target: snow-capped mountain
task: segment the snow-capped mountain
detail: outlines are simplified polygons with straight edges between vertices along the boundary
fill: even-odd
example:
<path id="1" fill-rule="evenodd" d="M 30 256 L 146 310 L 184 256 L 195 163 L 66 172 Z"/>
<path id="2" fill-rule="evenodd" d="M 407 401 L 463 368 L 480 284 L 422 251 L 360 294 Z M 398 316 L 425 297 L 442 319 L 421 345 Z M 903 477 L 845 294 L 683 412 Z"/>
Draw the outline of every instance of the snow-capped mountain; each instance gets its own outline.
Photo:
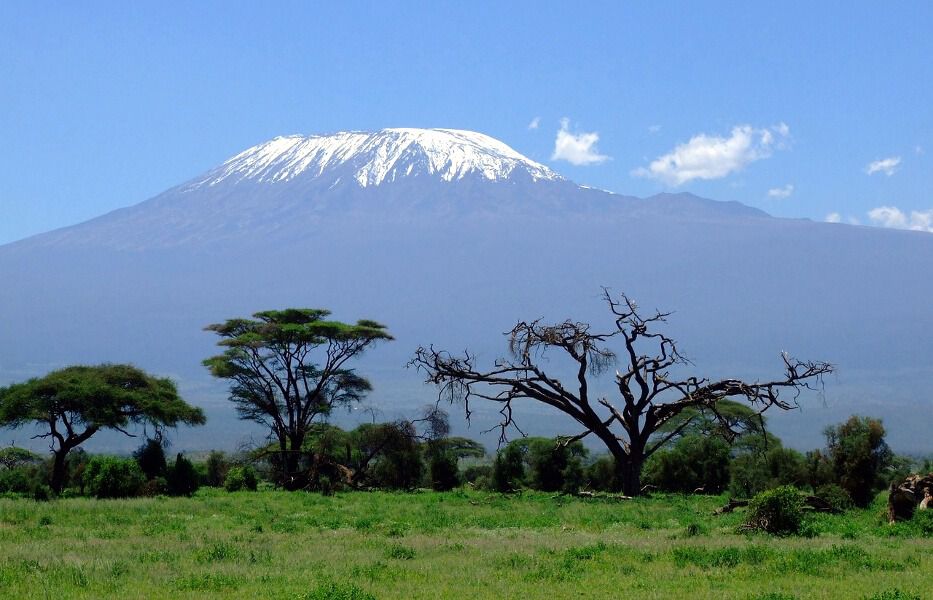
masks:
<path id="1" fill-rule="evenodd" d="M 624 290 L 646 307 L 675 311 L 668 329 L 695 363 L 696 375 L 770 377 L 780 371 L 780 351 L 837 364 L 839 372 L 827 382 L 826 403 L 806 402 L 807 418 L 787 414 L 774 428 L 791 444 L 812 448 L 821 442 L 821 427 L 856 412 L 884 417 L 896 449 L 928 451 L 925 420 L 913 418 L 918 410 L 930 411 L 933 277 L 933 235 L 773 217 L 746 205 L 704 199 L 685 193 L 636 198 L 578 186 L 487 135 L 453 130 L 388 129 L 377 132 L 277 138 L 245 150 L 219 166 L 153 198 L 83 223 L 0 247 L 0 385 L 72 363 L 133 362 L 146 369 L 178 378 L 186 398 L 208 408 L 209 426 L 178 442 L 180 447 L 233 447 L 243 432 L 224 398 L 223 384 L 210 380 L 200 361 L 216 351 L 214 338 L 201 330 L 207 324 L 268 309 L 298 306 L 330 308 L 337 319 L 371 318 L 386 323 L 397 340 L 373 351 L 360 366 L 376 387 L 371 400 L 386 419 L 412 414 L 435 396 L 405 364 L 418 343 L 477 352 L 486 363 L 506 351 L 503 333 L 519 319 L 582 320 L 601 330 L 609 325 L 599 286 Z M 536 414 L 524 429 L 535 434 L 569 433 L 544 414 Z M 593 387 L 593 394 L 613 395 L 611 381 Z M 480 414 L 471 436 L 485 428 Z"/>
<path id="2" fill-rule="evenodd" d="M 352 181 L 361 187 L 375 186 L 407 177 L 430 176 L 449 182 L 475 176 L 494 182 L 524 177 L 533 181 L 541 180 L 558 181 L 564 179 L 545 166 L 529 159 L 498 140 L 476 132 L 448 129 L 393 128 L 374 132 L 342 132 L 330 135 L 297 135 L 278 137 L 245 150 L 187 186 L 188 190 L 230 182 L 250 181 L 270 184 L 284 182 L 297 178 L 322 179 L 333 186 L 343 180 Z"/>
<path id="3" fill-rule="evenodd" d="M 342 218 L 378 219 L 383 222 L 460 222 L 473 219 L 540 218 L 562 221 L 579 217 L 612 221 L 647 215 L 675 219 L 769 218 L 764 212 L 736 203 L 715 202 L 687 194 L 665 194 L 644 200 L 577 185 L 488 135 L 464 130 L 397 128 L 377 131 L 278 137 L 242 151 L 214 169 L 142 203 L 109 213 L 85 223 L 31 238 L 28 244 L 98 246 L 126 250 L 193 245 L 272 236 L 303 237 L 327 221 Z"/>

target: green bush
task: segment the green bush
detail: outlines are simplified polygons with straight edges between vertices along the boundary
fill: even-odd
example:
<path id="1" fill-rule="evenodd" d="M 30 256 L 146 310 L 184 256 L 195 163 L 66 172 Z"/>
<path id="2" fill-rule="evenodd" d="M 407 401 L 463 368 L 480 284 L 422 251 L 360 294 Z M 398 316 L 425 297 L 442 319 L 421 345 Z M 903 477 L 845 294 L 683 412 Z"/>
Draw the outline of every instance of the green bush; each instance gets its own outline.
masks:
<path id="1" fill-rule="evenodd" d="M 836 478 L 830 458 L 826 451 L 817 449 L 817 450 L 808 451 L 805 455 L 805 462 L 807 473 L 808 482 L 811 488 L 815 489 L 824 485 L 836 482 Z"/>
<path id="2" fill-rule="evenodd" d="M 224 453 L 219 451 L 212 451 L 208 456 L 205 465 L 204 484 L 211 487 L 223 487 L 230 466 Z"/>
<path id="3" fill-rule="evenodd" d="M 910 522 L 911 526 L 918 530 L 920 534 L 926 537 L 933 537 L 933 510 L 929 509 L 927 510 L 916 510 Z"/>
<path id="4" fill-rule="evenodd" d="M 600 456 L 587 467 L 585 473 L 585 478 L 589 487 L 594 490 L 603 491 L 614 491 L 617 487 L 615 468 L 615 462 L 612 456 Z"/>
<path id="5" fill-rule="evenodd" d="M 147 481 L 136 460 L 104 456 L 94 456 L 88 462 L 82 474 L 85 492 L 89 495 L 99 498 L 120 498 L 137 496 Z"/>
<path id="6" fill-rule="evenodd" d="M 493 489 L 500 492 L 508 492 L 521 487 L 524 482 L 525 472 L 523 452 L 523 448 L 514 441 L 498 452 L 494 461 L 491 482 Z"/>
<path id="7" fill-rule="evenodd" d="M 54 495 L 51 489 L 48 485 L 43 484 L 37 485 L 31 490 L 31 495 L 34 500 L 38 502 L 42 502 L 47 501 L 52 499 Z"/>
<path id="8" fill-rule="evenodd" d="M 798 489 L 792 486 L 781 486 L 760 493 L 753 498 L 749 505 L 749 517 L 746 525 L 759 530 L 778 535 L 790 535 L 799 533 L 803 524 L 803 499 Z"/>
<path id="9" fill-rule="evenodd" d="M 772 447 L 765 451 L 742 454 L 733 459 L 730 466 L 729 492 L 733 497 L 750 498 L 765 490 L 783 485 L 804 486 L 808 481 L 807 463 L 805 457 L 797 451 L 780 446 L 780 441 L 772 441 Z"/>
<path id="10" fill-rule="evenodd" d="M 826 484 L 817 488 L 814 493 L 815 496 L 827 502 L 834 510 L 842 512 L 853 508 L 854 504 L 850 494 L 844 489 L 838 485 L 834 484 Z"/>
<path id="11" fill-rule="evenodd" d="M 539 491 L 561 491 L 574 493 L 585 483 L 582 460 L 588 452 L 579 440 L 569 444 L 563 444 L 557 439 L 533 437 L 518 441 L 528 448 L 525 455 L 529 468 L 528 486 Z"/>
<path id="12" fill-rule="evenodd" d="M 492 488 L 501 492 L 507 492 L 526 486 L 536 490 L 553 492 L 554 491 L 575 492 L 587 482 L 582 461 L 589 453 L 579 441 L 564 445 L 557 438 L 529 437 L 512 441 L 497 453 L 493 466 L 491 481 Z"/>
<path id="13" fill-rule="evenodd" d="M 199 476 L 193 464 L 180 453 L 179 453 L 173 466 L 168 471 L 166 477 L 169 493 L 173 495 L 184 496 L 190 496 L 199 488 Z"/>
<path id="14" fill-rule="evenodd" d="M 224 487 L 227 491 L 232 492 L 245 490 L 252 491 L 256 491 L 258 482 L 255 472 L 252 467 L 248 466 L 239 466 L 231 467 L 227 472 Z"/>
<path id="15" fill-rule="evenodd" d="M 413 442 L 410 449 L 396 448 L 386 453 L 377 460 L 373 469 L 372 483 L 377 487 L 388 489 L 410 489 L 416 487 L 423 476 L 424 466 L 420 451 Z"/>
<path id="16" fill-rule="evenodd" d="M 357 458 L 372 457 L 357 463 L 355 459 L 348 466 L 358 473 L 361 481 L 373 487 L 388 489 L 410 489 L 418 486 L 424 474 L 423 452 L 412 424 L 402 421 L 392 423 L 362 424 L 350 433 L 352 452 Z"/>
<path id="17" fill-rule="evenodd" d="M 66 458 L 66 488 L 76 486 L 79 488 L 80 495 L 84 495 L 86 491 L 84 487 L 84 472 L 91 457 L 83 448 L 78 447 L 70 451 Z"/>
<path id="18" fill-rule="evenodd" d="M 325 475 L 321 475 L 318 479 L 317 486 L 318 491 L 320 492 L 322 496 L 329 497 L 335 494 L 335 487 L 333 480 L 329 476 Z"/>
<path id="19" fill-rule="evenodd" d="M 456 456 L 448 452 L 443 452 L 439 451 L 434 453 L 430 458 L 430 462 L 429 466 L 432 489 L 436 491 L 448 491 L 460 485 L 460 481 L 458 469 L 458 462 Z"/>
<path id="20" fill-rule="evenodd" d="M 170 493 L 166 478 L 160 476 L 149 480 L 144 484 L 140 490 L 140 495 L 150 497 L 163 495 L 167 495 Z"/>
<path id="21" fill-rule="evenodd" d="M 470 483 L 477 484 L 478 480 L 482 479 L 488 483 L 492 476 L 493 469 L 492 465 L 486 464 L 475 464 L 467 467 L 463 470 L 462 475 L 464 481 Z"/>
<path id="22" fill-rule="evenodd" d="M 398 544 L 394 544 L 387 549 L 385 554 L 386 558 L 402 560 L 410 560 L 414 559 L 416 554 L 414 549 Z"/>
<path id="23" fill-rule="evenodd" d="M 153 439 L 147 439 L 134 453 L 133 455 L 147 479 L 151 480 L 156 478 L 165 476 L 167 469 L 167 465 L 164 450 L 161 442 Z"/>
<path id="24" fill-rule="evenodd" d="M 493 483 L 490 470 L 490 475 L 481 475 L 477 476 L 473 482 L 473 488 L 477 490 L 492 491 L 495 489 Z"/>
<path id="25" fill-rule="evenodd" d="M 658 451 L 646 463 L 643 474 L 643 481 L 667 492 L 676 492 L 691 493 L 699 489 L 706 493 L 721 493 L 729 483 L 730 447 L 721 437 L 692 435 L 678 440 L 671 448 Z"/>
<path id="26" fill-rule="evenodd" d="M 47 484 L 47 476 L 43 473 L 41 469 L 34 466 L 24 466 L 6 470 L 0 470 L 0 493 L 5 493 L 10 492 L 18 494 L 27 494 L 31 495 L 35 488 Z"/>

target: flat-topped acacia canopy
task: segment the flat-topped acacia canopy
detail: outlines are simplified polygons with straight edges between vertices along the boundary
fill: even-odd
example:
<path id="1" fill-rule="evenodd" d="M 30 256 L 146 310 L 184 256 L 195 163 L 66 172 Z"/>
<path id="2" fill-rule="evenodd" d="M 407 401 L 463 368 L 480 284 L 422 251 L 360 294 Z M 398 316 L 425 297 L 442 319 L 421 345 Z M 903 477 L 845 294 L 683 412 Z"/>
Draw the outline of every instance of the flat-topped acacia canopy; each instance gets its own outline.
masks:
<path id="1" fill-rule="evenodd" d="M 241 419 L 254 421 L 269 428 L 279 447 L 280 484 L 289 488 L 303 487 L 306 483 L 300 472 L 300 458 L 304 442 L 313 421 L 329 414 L 336 406 L 347 406 L 359 401 L 373 386 L 346 366 L 348 361 L 379 340 L 393 340 L 385 326 L 375 321 L 364 319 L 352 324 L 329 320 L 330 310 L 310 308 L 290 308 L 255 313 L 252 319 L 236 318 L 205 327 L 220 336 L 219 344 L 225 351 L 202 362 L 214 376 L 231 380 L 230 397 Z"/>
<path id="2" fill-rule="evenodd" d="M 50 438 L 54 459 L 50 487 L 58 494 L 64 485 L 65 459 L 69 451 L 83 443 L 101 429 L 113 429 L 129 435 L 127 428 L 131 426 L 173 427 L 179 424 L 200 425 L 206 421 L 201 409 L 188 404 L 180 397 L 173 380 L 152 376 L 131 364 L 104 364 L 95 366 L 71 366 L 0 390 L 0 426 L 19 427 L 34 423 L 49 430 L 35 437 Z"/>

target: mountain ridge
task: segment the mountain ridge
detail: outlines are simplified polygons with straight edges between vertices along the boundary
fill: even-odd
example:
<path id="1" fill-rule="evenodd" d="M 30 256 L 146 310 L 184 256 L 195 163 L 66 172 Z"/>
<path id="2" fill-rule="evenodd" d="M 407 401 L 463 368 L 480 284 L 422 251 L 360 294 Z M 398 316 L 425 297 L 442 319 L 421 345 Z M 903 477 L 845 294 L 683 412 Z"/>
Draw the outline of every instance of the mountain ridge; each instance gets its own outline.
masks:
<path id="1" fill-rule="evenodd" d="M 772 218 L 765 212 L 737 202 L 720 202 L 683 192 L 638 198 L 578 185 L 489 136 L 466 130 L 395 128 L 371 132 L 342 132 L 330 135 L 280 136 L 241 151 L 220 165 L 151 198 L 80 223 L 27 238 L 7 245 L 100 245 L 124 249 L 196 243 L 266 235 L 301 235 L 303 231 L 335 218 L 366 216 L 391 221 L 440 221 L 507 218 L 543 220 L 594 219 L 622 221 L 653 216 L 707 220 L 746 218 Z"/>

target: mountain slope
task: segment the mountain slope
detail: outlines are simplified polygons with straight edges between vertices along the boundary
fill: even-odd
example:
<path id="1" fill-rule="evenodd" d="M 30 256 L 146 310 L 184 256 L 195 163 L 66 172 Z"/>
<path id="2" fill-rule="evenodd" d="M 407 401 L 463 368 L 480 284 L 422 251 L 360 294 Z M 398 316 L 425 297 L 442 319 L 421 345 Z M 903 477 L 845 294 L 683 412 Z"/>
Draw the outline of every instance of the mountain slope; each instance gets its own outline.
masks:
<path id="1" fill-rule="evenodd" d="M 455 130 L 386 129 L 375 133 L 348 132 L 324 136 L 293 136 L 276 138 L 248 149 L 206 173 L 142 203 L 14 244 L 29 247 L 54 245 L 138 250 L 253 240 L 258 237 L 302 238 L 336 217 L 399 223 L 451 223 L 469 219 L 518 219 L 623 221 L 639 215 L 673 219 L 686 218 L 699 221 L 744 218 L 769 218 L 764 212 L 736 203 L 722 203 L 686 194 L 663 194 L 644 200 L 576 185 L 498 141 L 478 133 Z"/>
<path id="2" fill-rule="evenodd" d="M 809 448 L 819 443 L 821 426 L 856 412 L 883 416 L 898 449 L 926 451 L 924 424 L 913 416 L 933 406 L 926 383 L 931 377 L 933 282 L 933 235 L 774 218 L 749 207 L 673 193 L 640 199 L 579 187 L 485 136 L 445 130 L 387 130 L 373 134 L 339 134 L 335 137 L 280 138 L 248 150 L 206 174 L 141 203 L 81 224 L 0 247 L 0 383 L 40 374 L 53 367 L 76 362 L 132 361 L 147 369 L 177 377 L 187 398 L 209 409 L 208 427 L 178 442 L 186 447 L 234 446 L 245 430 L 224 401 L 223 385 L 210 380 L 199 362 L 215 351 L 215 340 L 201 329 L 207 324 L 265 309 L 289 306 L 327 307 L 343 321 L 367 317 L 387 323 L 397 340 L 372 351 L 360 365 L 376 385 L 370 401 L 388 418 L 411 413 L 434 396 L 404 364 L 418 343 L 476 351 L 487 362 L 506 351 L 503 333 L 520 318 L 579 319 L 603 328 L 611 324 L 599 299 L 600 285 L 624 290 L 645 306 L 675 311 L 668 329 L 704 376 L 765 377 L 776 373 L 780 351 L 836 363 L 840 373 L 827 381 L 826 397 L 806 399 L 804 419 L 798 413 L 776 420 L 777 431 L 792 443 Z M 531 433 L 565 431 L 566 422 L 530 406 Z M 611 397 L 611 381 L 601 381 L 593 391 Z"/>

